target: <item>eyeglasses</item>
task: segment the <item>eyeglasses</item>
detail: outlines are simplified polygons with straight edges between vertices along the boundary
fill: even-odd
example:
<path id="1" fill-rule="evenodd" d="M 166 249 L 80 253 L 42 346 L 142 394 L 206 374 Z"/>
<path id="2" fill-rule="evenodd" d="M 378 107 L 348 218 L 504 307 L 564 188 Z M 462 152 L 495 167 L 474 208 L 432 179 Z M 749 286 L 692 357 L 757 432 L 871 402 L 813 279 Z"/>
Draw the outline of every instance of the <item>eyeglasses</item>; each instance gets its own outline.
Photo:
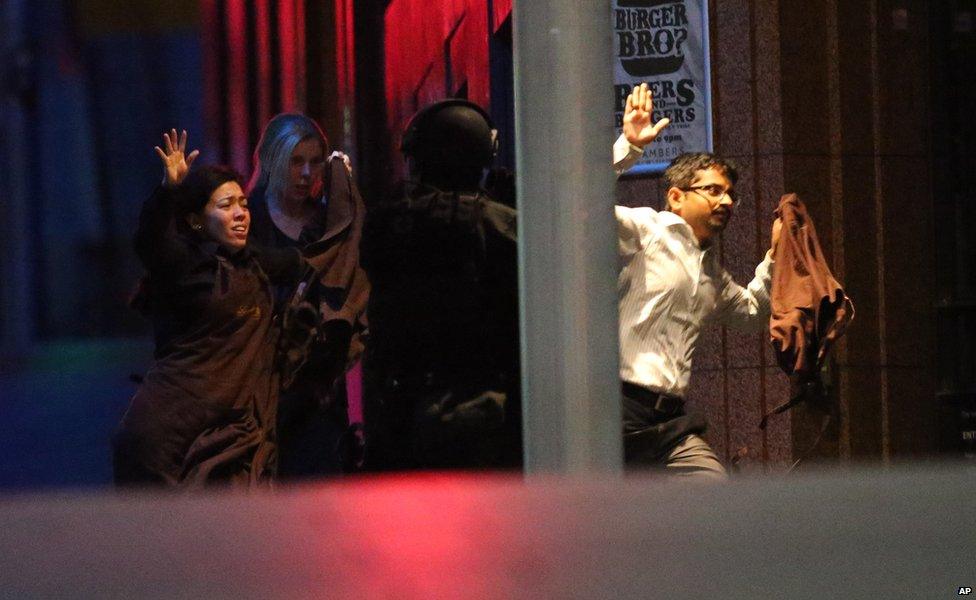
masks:
<path id="1" fill-rule="evenodd" d="M 687 191 L 695 192 L 700 196 L 711 202 L 720 203 L 727 194 L 732 204 L 736 204 L 738 200 L 733 190 L 724 188 L 718 184 L 709 184 L 707 185 L 695 186 L 684 188 L 679 188 L 683 191 Z"/>

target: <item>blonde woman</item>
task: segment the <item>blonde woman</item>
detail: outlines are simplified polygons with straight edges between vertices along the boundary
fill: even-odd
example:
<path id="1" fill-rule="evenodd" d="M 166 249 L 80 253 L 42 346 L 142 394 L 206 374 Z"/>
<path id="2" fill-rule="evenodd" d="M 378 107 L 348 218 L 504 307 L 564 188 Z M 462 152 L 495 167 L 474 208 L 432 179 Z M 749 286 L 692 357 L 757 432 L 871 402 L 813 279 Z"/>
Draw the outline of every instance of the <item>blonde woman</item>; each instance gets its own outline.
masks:
<path id="1" fill-rule="evenodd" d="M 283 478 L 341 473 L 352 469 L 357 459 L 358 438 L 349 430 L 344 374 L 362 351 L 358 336 L 364 328 L 369 285 L 359 262 L 359 245 L 366 210 L 344 155 L 332 152 L 325 134 L 310 117 L 291 113 L 275 116 L 264 129 L 256 151 L 253 176 L 248 187 L 252 214 L 252 236 L 263 246 L 298 249 L 314 270 L 306 297 L 320 312 L 321 323 L 304 367 L 298 372 L 292 384 L 282 393 L 279 416 L 281 451 L 281 474 Z M 295 290 L 283 285 L 277 289 L 278 307 L 284 306 Z"/>

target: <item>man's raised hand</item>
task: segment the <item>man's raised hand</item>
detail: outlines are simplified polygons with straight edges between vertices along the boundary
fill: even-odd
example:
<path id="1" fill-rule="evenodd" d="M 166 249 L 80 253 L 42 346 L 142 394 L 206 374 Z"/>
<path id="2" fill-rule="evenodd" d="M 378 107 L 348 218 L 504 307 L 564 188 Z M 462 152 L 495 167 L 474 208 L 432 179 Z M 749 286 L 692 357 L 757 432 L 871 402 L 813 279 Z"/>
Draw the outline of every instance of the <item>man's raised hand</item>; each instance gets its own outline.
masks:
<path id="1" fill-rule="evenodd" d="M 199 154 L 199 150 L 194 150 L 187 155 L 185 153 L 187 138 L 187 133 L 184 129 L 178 137 L 176 129 L 163 133 L 165 151 L 158 146 L 153 147 L 162 162 L 164 175 L 162 184 L 168 187 L 174 187 L 180 184 L 186 176 L 193 162 Z"/>
<path id="2" fill-rule="evenodd" d="M 664 118 L 652 125 L 653 100 L 651 92 L 648 88 L 646 83 L 634 87 L 632 93 L 628 95 L 623 122 L 622 132 L 629 143 L 643 148 L 655 140 L 658 135 L 670 122 L 669 118 Z"/>

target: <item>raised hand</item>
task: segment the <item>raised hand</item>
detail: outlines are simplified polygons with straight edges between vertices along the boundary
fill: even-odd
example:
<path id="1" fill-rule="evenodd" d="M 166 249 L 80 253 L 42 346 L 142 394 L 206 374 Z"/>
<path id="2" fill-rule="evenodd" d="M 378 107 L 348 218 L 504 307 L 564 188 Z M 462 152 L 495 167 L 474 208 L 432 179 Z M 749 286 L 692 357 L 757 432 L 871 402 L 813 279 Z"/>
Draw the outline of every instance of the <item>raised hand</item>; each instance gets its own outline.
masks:
<path id="1" fill-rule="evenodd" d="M 628 96 L 623 121 L 622 133 L 630 143 L 640 147 L 644 147 L 654 141 L 662 129 L 668 125 L 670 121 L 667 117 L 659 120 L 656 124 L 652 124 L 653 101 L 651 92 L 646 83 L 634 87 L 632 93 Z"/>
<path id="2" fill-rule="evenodd" d="M 165 150 L 156 145 L 154 149 L 161 159 L 163 166 L 163 186 L 174 187 L 180 184 L 186 176 L 193 162 L 199 154 L 199 150 L 194 150 L 187 155 L 185 153 L 187 138 L 187 133 L 184 129 L 178 137 L 175 127 L 169 133 L 163 132 Z"/>

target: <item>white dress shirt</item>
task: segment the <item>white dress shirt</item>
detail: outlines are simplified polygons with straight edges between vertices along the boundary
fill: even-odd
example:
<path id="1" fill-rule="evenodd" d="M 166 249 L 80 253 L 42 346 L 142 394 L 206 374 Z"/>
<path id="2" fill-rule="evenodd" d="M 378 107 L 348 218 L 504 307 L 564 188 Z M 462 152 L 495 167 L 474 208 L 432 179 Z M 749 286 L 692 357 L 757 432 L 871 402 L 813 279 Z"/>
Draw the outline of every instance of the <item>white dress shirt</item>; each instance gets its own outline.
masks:
<path id="1" fill-rule="evenodd" d="M 761 330 L 768 327 L 772 260 L 769 252 L 756 269 L 754 278 L 745 289 L 737 284 L 721 266 L 714 246 L 701 248 L 689 225 L 676 214 L 645 207 L 633 208 L 617 206 L 615 210 L 618 226 L 621 267 L 618 284 L 619 291 L 620 362 L 622 380 L 643 386 L 657 392 L 684 397 L 688 387 L 693 355 L 702 325 L 707 322 L 715 322 L 745 329 Z M 614 146 L 614 167 L 620 172 L 629 168 L 640 155 L 640 149 L 630 145 L 622 136 Z"/>

